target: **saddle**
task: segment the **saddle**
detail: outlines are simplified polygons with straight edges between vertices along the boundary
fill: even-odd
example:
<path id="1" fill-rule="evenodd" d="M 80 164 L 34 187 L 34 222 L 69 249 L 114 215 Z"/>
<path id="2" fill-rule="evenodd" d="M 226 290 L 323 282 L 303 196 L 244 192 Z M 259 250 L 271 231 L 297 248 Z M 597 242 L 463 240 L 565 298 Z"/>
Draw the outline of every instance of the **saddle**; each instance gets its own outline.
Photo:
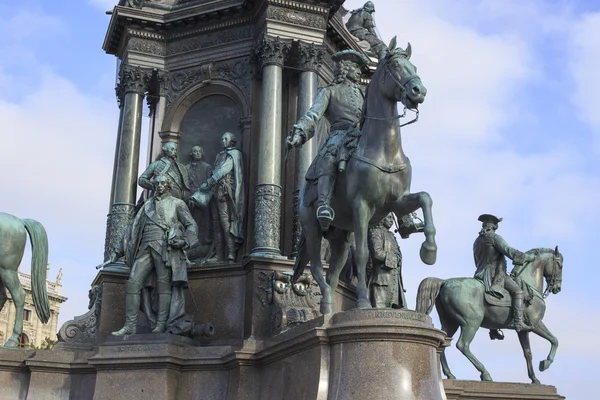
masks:
<path id="1" fill-rule="evenodd" d="M 494 292 L 502 294 L 502 298 L 499 298 L 487 292 L 484 293 L 484 298 L 487 303 L 494 306 L 501 307 L 512 307 L 512 298 L 509 292 L 500 284 L 494 284 L 491 288 Z M 524 294 L 524 300 L 523 300 L 525 304 L 530 304 L 534 296 L 538 297 L 543 300 L 542 296 L 536 289 L 519 279 L 518 281 Z"/>

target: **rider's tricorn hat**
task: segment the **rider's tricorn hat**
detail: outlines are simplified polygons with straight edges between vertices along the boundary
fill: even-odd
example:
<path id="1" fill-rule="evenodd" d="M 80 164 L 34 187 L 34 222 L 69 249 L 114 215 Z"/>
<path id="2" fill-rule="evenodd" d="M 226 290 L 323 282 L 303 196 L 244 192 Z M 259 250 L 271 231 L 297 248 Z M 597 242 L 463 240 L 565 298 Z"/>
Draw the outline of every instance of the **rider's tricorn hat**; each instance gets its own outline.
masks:
<path id="1" fill-rule="evenodd" d="M 354 50 L 342 50 L 332 55 L 332 59 L 335 63 L 344 60 L 350 61 L 356 64 L 362 69 L 367 68 L 369 64 L 369 59 L 364 55 Z"/>
<path id="2" fill-rule="evenodd" d="M 496 224 L 497 224 L 502 221 L 502 219 L 490 214 L 483 214 L 479 216 L 478 220 L 482 222 L 482 223 L 489 222 Z"/>

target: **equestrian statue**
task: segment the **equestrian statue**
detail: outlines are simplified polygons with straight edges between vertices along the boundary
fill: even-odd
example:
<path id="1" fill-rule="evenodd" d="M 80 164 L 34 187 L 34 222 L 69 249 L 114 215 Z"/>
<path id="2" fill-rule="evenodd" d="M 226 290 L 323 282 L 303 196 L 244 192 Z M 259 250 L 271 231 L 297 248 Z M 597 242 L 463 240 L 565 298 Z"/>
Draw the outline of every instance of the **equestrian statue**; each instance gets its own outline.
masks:
<path id="1" fill-rule="evenodd" d="M 13 332 L 3 347 L 19 347 L 20 340 L 23 330 L 24 309 L 26 293 L 19 280 L 18 269 L 23 257 L 27 238 L 27 234 L 29 234 L 32 249 L 31 266 L 31 288 L 34 306 L 41 323 L 47 323 L 50 317 L 50 308 L 46 285 L 48 253 L 48 241 L 47 234 L 42 224 L 32 219 L 20 219 L 10 214 L 0 212 L 0 311 L 5 305 L 8 298 L 6 291 L 10 293 L 16 309 Z"/>
<path id="2" fill-rule="evenodd" d="M 432 200 L 426 192 L 410 193 L 412 171 L 410 163 L 402 148 L 399 119 L 403 116 L 398 113 L 397 103 L 401 102 L 406 109 L 417 111 L 418 105 L 424 101 L 427 92 L 410 59 L 412 50 L 410 44 L 404 49 L 397 47 L 394 36 L 371 79 L 362 108 L 348 110 L 354 103 L 358 103 L 356 85 L 356 65 L 360 65 L 361 57 L 348 52 L 334 55 L 334 61 L 338 60 L 338 68 L 346 68 L 351 79 L 335 83 L 321 90 L 307 116 L 302 117 L 287 140 L 289 146 L 299 146 L 314 136 L 314 121 L 325 115 L 329 118 L 333 131 L 313 162 L 299 193 L 299 218 L 302 228 L 294 271 L 294 281 L 300 277 L 309 261 L 312 274 L 321 289 L 322 297 L 320 308 L 322 314 L 334 314 L 333 293 L 338 283 L 339 274 L 346 262 L 352 231 L 355 239 L 355 261 L 358 268 L 357 308 L 371 308 L 366 283 L 366 265 L 369 254 L 367 235 L 369 227 L 379 223 L 391 212 L 403 216 L 421 208 L 423 212 L 425 240 L 421 247 L 420 255 L 423 262 L 429 265 L 435 264 L 437 249 L 432 212 Z M 322 236 L 329 240 L 331 253 L 327 282 L 323 276 L 323 269 L 320 253 Z M 357 141 L 351 157 L 347 157 L 341 146 L 353 140 Z M 345 91 L 351 92 L 352 97 L 342 95 Z M 352 61 L 352 65 L 342 61 Z M 356 129 L 360 121 L 360 130 Z"/>
<path id="3" fill-rule="evenodd" d="M 529 331 L 548 340 L 551 344 L 550 352 L 546 360 L 540 362 L 539 371 L 545 371 L 553 362 L 559 342 L 542 321 L 546 308 L 545 299 L 550 293 L 557 294 L 561 291 L 563 256 L 557 249 L 541 248 L 533 249 L 523 253 L 509 246 L 500 235 L 495 233 L 501 219 L 489 214 L 484 214 L 478 218 L 482 223 L 482 228 L 474 244 L 474 255 L 477 268 L 474 278 L 455 278 L 444 280 L 436 278 L 425 278 L 418 288 L 416 312 L 430 314 L 435 304 L 441 324 L 441 328 L 451 339 L 460 327 L 461 331 L 456 346 L 481 373 L 480 378 L 484 381 L 492 381 L 491 376 L 484 366 L 471 352 L 470 345 L 479 327 L 490 329 L 490 339 L 504 339 L 499 329 L 514 329 L 517 333 L 527 363 L 528 375 L 532 382 L 539 385 L 532 366 L 532 355 L 529 339 Z M 441 353 L 441 361 L 443 372 L 449 379 L 455 379 L 448 366 L 445 353 Z M 507 273 L 506 257 L 510 258 L 515 266 L 509 276 Z M 547 284 L 545 290 L 543 282 L 544 277 Z"/>

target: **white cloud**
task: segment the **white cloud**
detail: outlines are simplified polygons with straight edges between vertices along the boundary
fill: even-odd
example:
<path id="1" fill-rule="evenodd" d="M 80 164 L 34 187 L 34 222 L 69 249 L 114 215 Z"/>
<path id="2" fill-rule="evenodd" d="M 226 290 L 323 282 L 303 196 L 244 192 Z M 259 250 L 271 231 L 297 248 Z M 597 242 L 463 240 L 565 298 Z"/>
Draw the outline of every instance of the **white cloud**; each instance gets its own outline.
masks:
<path id="1" fill-rule="evenodd" d="M 600 70 L 600 30 L 600 13 L 591 13 L 584 15 L 574 23 L 569 40 L 569 48 L 571 55 L 568 62 L 575 81 L 575 92 L 572 98 L 573 103 L 579 108 L 580 117 L 592 127 L 596 136 L 596 149 L 600 151 L 600 114 L 598 106 L 600 102 L 600 82 L 597 77 Z"/>

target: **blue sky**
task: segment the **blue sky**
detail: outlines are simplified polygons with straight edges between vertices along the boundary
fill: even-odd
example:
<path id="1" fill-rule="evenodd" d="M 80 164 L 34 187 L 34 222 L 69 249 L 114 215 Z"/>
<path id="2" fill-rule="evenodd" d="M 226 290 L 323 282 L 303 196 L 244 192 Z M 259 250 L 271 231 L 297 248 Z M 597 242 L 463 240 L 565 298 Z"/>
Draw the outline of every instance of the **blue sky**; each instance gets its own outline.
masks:
<path id="1" fill-rule="evenodd" d="M 424 266 L 418 259 L 419 236 L 402 241 L 407 299 L 413 308 L 417 285 L 426 276 L 448 277 L 473 275 L 471 247 L 480 226 L 476 216 L 487 211 L 505 218 L 498 231 L 511 245 L 521 250 L 558 245 L 565 258 L 563 292 L 549 297 L 545 322 L 561 341 L 555 363 L 547 372 L 537 374 L 542 382 L 558 386 L 559 392 L 571 399 L 589 399 L 596 359 L 600 354 L 595 333 L 600 329 L 600 310 L 592 298 L 598 283 L 595 249 L 599 216 L 600 184 L 600 3 L 593 1 L 532 1 L 527 3 L 514 0 L 378 0 L 375 17 L 381 35 L 388 41 L 396 34 L 401 45 L 410 40 L 413 47 L 413 60 L 428 91 L 419 122 L 403 129 L 403 143 L 413 165 L 413 191 L 426 190 L 432 195 L 440 249 L 436 266 Z M 67 2 L 25 0 L 0 5 L 0 121 L 5 155 L 0 162 L 4 190 L 0 210 L 43 222 L 50 236 L 50 279 L 63 267 L 63 292 L 70 300 L 61 308 L 61 322 L 86 311 L 88 288 L 96 273 L 94 266 L 102 261 L 118 112 L 114 94 L 115 58 L 104 54 L 101 48 L 109 19 L 103 12 L 115 2 L 102 0 Z M 496 380 L 528 382 L 520 346 L 510 331 L 505 342 L 489 342 L 482 330 L 471 347 Z M 478 373 L 459 352 L 451 348 L 448 361 L 459 379 L 478 379 Z M 534 364 L 546 357 L 550 344 L 533 336 Z M 364 1 L 348 0 L 345 7 L 352 9 L 361 6 Z"/>

